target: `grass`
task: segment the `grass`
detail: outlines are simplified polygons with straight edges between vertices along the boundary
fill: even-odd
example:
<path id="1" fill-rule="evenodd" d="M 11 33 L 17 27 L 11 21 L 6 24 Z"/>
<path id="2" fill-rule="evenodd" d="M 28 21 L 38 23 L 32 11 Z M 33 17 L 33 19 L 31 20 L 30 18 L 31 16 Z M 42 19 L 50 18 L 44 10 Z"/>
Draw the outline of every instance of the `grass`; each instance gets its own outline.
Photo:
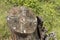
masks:
<path id="1" fill-rule="evenodd" d="M 55 31 L 56 33 L 57 39 L 60 40 L 60 0 L 49 0 L 47 3 L 47 0 L 31 0 L 27 1 L 29 0 L 24 1 L 20 0 L 22 1 L 16 0 L 18 1 L 14 0 L 9 0 L 11 1 L 5 0 L 0 0 L 0 40 L 8 40 L 9 36 L 10 36 L 10 32 L 8 26 L 7 27 L 6 17 L 8 13 L 6 12 L 12 7 L 14 7 L 12 6 L 16 4 L 20 6 L 23 4 L 24 5 L 31 8 L 35 13 L 36 14 L 42 17 L 44 21 L 44 25 L 48 30 L 49 34 L 51 31 Z M 24 3 L 22 3 L 22 2 L 23 2 Z"/>

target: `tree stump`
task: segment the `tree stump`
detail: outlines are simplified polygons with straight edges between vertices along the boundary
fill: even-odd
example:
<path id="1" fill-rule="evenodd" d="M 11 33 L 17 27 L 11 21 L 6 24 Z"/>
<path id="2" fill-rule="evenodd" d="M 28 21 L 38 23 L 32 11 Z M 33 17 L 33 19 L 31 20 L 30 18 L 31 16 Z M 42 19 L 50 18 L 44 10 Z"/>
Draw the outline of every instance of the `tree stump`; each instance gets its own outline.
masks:
<path id="1" fill-rule="evenodd" d="M 12 36 L 12 40 L 46 40 L 44 39 L 46 34 L 45 31 L 45 27 L 43 27 L 43 21 L 40 19 L 42 18 L 35 15 L 34 14 L 31 10 L 26 7 L 22 6 L 20 7 L 14 7 L 11 9 L 10 9 L 8 13 L 10 14 L 7 16 L 7 20 L 8 26 L 11 31 L 12 35 L 10 36 Z"/>

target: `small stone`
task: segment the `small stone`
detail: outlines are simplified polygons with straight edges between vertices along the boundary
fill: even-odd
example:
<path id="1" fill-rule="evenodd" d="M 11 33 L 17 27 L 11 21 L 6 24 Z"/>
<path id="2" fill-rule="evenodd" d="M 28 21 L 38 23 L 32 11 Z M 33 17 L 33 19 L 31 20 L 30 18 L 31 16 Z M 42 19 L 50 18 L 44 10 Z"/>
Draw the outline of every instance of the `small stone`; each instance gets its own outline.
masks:
<path id="1" fill-rule="evenodd" d="M 7 19 L 8 20 L 10 20 L 9 16 Z"/>
<path id="2" fill-rule="evenodd" d="M 13 27 L 13 29 L 16 29 L 16 27 Z"/>
<path id="3" fill-rule="evenodd" d="M 26 33 L 26 30 L 24 30 L 24 33 Z"/>
<path id="4" fill-rule="evenodd" d="M 25 18 L 23 20 L 25 23 Z"/>

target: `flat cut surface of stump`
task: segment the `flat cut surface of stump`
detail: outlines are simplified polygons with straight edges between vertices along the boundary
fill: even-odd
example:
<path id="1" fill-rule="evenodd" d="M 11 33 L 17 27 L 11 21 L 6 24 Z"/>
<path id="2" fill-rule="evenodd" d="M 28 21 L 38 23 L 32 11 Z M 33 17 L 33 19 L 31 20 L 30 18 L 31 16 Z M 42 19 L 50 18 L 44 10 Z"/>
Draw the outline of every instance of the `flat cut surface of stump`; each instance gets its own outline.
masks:
<path id="1" fill-rule="evenodd" d="M 30 9 L 26 9 L 28 8 L 21 6 L 23 7 L 13 7 L 9 12 L 8 19 L 7 17 L 9 27 L 14 31 L 16 32 L 23 33 L 28 33 L 26 34 L 32 33 L 36 30 L 37 24 L 37 18 L 36 17 Z"/>

